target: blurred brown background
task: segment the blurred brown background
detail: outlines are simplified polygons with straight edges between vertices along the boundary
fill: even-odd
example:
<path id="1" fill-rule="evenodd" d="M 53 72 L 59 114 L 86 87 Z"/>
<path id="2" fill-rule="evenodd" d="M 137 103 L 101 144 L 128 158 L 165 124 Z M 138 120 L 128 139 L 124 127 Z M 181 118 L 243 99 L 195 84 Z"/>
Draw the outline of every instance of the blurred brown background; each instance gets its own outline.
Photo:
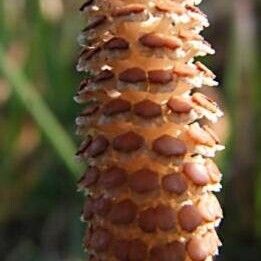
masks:
<path id="1" fill-rule="evenodd" d="M 81 172 L 79 167 L 72 158 L 78 141 L 74 133 L 74 118 L 81 109 L 71 100 L 80 80 L 84 76 L 75 72 L 75 58 L 79 49 L 76 42 L 77 35 L 84 23 L 77 11 L 81 1 L 57 0 L 0 0 L 0 260 L 13 261 L 21 260 L 28 261 L 53 261 L 66 260 L 71 261 L 84 260 L 81 245 L 83 226 L 79 221 L 82 202 L 81 194 L 77 193 L 75 183 Z M 234 261 L 261 261 L 261 87 L 261 2 L 257 0 L 205 0 L 200 7 L 208 14 L 211 26 L 204 31 L 204 36 L 215 47 L 217 55 L 203 59 L 217 74 L 221 87 L 205 90 L 217 99 L 227 114 L 216 127 L 228 149 L 217 157 L 224 175 L 223 190 L 219 197 L 224 207 L 225 218 L 219 231 L 224 245 L 217 260 Z"/>

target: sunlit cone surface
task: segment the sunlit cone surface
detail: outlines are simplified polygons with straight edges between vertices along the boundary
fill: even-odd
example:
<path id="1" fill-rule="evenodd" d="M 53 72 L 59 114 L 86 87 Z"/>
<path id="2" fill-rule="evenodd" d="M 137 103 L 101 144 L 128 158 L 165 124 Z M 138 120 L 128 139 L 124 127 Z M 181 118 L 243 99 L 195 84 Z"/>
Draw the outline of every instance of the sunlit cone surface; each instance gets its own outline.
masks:
<path id="1" fill-rule="evenodd" d="M 87 192 L 82 218 L 87 224 L 84 246 L 88 251 L 91 260 L 154 261 L 211 260 L 218 252 L 218 248 L 221 244 L 215 231 L 222 217 L 222 210 L 213 192 L 220 190 L 221 174 L 212 159 L 216 153 L 224 148 L 215 133 L 208 125 L 202 124 L 203 118 L 215 123 L 222 114 L 216 103 L 200 93 L 201 86 L 217 86 L 214 74 L 197 60 L 201 57 L 215 52 L 199 33 L 209 25 L 206 16 L 197 7 L 200 1 L 193 0 L 87 0 L 80 9 L 86 21 L 86 25 L 78 39 L 82 48 L 77 67 L 79 71 L 86 72 L 86 78 L 81 84 L 74 100 L 86 106 L 76 120 L 78 134 L 84 138 L 76 155 L 90 166 L 79 182 L 79 188 Z"/>

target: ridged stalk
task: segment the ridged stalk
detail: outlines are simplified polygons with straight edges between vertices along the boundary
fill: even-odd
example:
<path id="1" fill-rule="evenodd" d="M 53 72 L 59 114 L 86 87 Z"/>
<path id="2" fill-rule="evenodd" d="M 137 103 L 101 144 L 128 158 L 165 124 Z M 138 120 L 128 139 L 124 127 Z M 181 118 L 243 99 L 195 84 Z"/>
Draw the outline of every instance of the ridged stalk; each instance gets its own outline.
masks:
<path id="1" fill-rule="evenodd" d="M 79 182 L 79 188 L 86 192 L 86 200 L 81 218 L 88 223 L 83 245 L 88 251 L 90 260 L 154 261 L 211 260 L 218 252 L 218 248 L 221 244 L 215 230 L 222 218 L 222 210 L 213 192 L 220 190 L 221 174 L 212 159 L 216 153 L 224 148 L 213 130 L 206 124 L 206 120 L 215 122 L 223 115 L 216 103 L 200 92 L 201 86 L 216 86 L 215 76 L 198 58 L 215 52 L 199 33 L 209 25 L 207 18 L 196 6 L 201 1 L 195 0 L 88 0 L 80 8 L 87 23 L 79 38 L 82 49 L 77 67 L 79 71 L 86 72 L 86 77 L 82 82 L 75 98 L 78 103 L 86 104 L 86 109 L 76 118 L 77 133 L 84 138 L 76 157 L 88 163 L 88 168 Z"/>

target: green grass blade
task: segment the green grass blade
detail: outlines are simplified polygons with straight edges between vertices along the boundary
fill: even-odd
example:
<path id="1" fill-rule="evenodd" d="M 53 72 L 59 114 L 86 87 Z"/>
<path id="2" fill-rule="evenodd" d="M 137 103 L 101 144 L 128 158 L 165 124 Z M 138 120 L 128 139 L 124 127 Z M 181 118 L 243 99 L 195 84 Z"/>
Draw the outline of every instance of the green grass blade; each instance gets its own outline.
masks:
<path id="1" fill-rule="evenodd" d="M 32 86 L 29 81 L 20 69 L 17 68 L 7 60 L 3 46 L 0 43 L 0 70 L 5 78 L 9 81 L 12 86 L 15 93 L 21 100 L 23 104 L 28 111 L 32 116 L 42 132 L 48 139 L 60 157 L 64 162 L 70 171 L 70 172 L 76 178 L 80 171 L 80 167 L 74 159 L 73 156 L 75 152 L 75 147 L 71 139 L 66 132 L 59 123 L 49 108 L 40 95 Z"/>

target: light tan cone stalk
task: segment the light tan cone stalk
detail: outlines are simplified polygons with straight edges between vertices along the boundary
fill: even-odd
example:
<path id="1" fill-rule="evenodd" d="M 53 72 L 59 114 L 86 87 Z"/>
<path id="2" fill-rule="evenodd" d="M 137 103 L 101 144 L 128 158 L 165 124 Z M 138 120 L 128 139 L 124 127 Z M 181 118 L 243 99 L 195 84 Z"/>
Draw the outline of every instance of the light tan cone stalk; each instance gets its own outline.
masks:
<path id="1" fill-rule="evenodd" d="M 215 231 L 222 217 L 222 210 L 213 192 L 220 190 L 221 174 L 212 159 L 216 153 L 224 148 L 213 130 L 208 125 L 202 125 L 201 118 L 215 123 L 222 114 L 216 103 L 200 93 L 200 87 L 217 85 L 214 74 L 198 61 L 198 57 L 215 52 L 199 33 L 208 25 L 207 17 L 195 6 L 201 1 L 195 0 L 87 0 L 80 9 L 87 20 L 87 24 L 79 38 L 82 49 L 77 67 L 79 71 L 87 72 L 90 77 L 83 80 L 74 100 L 87 106 L 76 120 L 78 134 L 83 137 L 83 141 L 76 155 L 82 160 L 88 162 L 89 167 L 79 182 L 79 188 L 87 192 L 82 218 L 88 224 L 84 244 L 90 256 L 90 260 L 154 261 L 211 260 L 218 252 L 218 248 L 221 244 Z"/>

